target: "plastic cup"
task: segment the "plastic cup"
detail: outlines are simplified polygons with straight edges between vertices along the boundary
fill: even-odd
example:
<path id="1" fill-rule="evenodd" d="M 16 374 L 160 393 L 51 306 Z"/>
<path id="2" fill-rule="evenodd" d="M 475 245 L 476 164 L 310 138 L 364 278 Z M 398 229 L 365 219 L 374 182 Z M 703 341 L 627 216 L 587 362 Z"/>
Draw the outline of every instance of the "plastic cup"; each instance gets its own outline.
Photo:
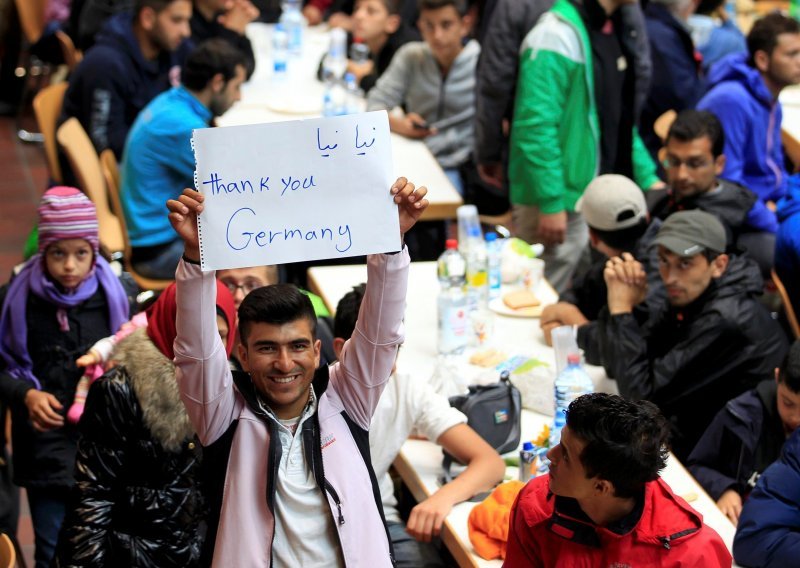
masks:
<path id="1" fill-rule="evenodd" d="M 470 314 L 470 318 L 473 334 L 473 344 L 478 347 L 484 347 L 489 344 L 493 333 L 493 328 L 494 320 L 492 312 L 486 309 L 477 309 Z"/>
<path id="2" fill-rule="evenodd" d="M 538 258 L 527 258 L 523 260 L 521 272 L 521 281 L 523 287 L 532 292 L 536 291 L 543 277 L 545 264 L 543 260 Z"/>

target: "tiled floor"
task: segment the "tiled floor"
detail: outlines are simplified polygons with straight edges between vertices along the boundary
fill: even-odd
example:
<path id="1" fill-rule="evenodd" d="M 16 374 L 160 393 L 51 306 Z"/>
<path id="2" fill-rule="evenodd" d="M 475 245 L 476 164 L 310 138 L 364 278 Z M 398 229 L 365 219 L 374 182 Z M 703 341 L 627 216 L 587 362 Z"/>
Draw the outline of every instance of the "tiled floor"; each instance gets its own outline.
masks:
<path id="1" fill-rule="evenodd" d="M 43 149 L 40 145 L 24 144 L 17 139 L 14 118 L 0 117 L 0 284 L 7 281 L 13 267 L 23 259 L 23 245 L 36 219 L 36 208 L 40 197 L 47 186 L 48 177 Z M 33 534 L 26 499 L 23 491 L 21 497 L 21 515 L 17 534 L 27 566 L 33 568 Z"/>

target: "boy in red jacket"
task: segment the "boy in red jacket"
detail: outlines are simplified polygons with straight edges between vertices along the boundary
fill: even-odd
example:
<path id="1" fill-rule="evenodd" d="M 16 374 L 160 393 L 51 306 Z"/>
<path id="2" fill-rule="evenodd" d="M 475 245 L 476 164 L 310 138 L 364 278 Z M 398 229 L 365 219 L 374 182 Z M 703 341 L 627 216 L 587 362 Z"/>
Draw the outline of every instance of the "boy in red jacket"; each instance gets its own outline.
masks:
<path id="1" fill-rule="evenodd" d="M 682 499 L 674 494 L 658 474 L 666 464 L 669 426 L 655 405 L 646 401 L 630 401 L 614 395 L 598 393 L 580 397 L 570 404 L 559 444 L 549 451 L 550 473 L 531 480 L 521 492 L 512 510 L 505 568 L 557 566 L 562 567 L 650 566 L 675 567 L 681 566 L 730 567 L 731 556 L 718 534 L 702 522 L 702 517 Z"/>

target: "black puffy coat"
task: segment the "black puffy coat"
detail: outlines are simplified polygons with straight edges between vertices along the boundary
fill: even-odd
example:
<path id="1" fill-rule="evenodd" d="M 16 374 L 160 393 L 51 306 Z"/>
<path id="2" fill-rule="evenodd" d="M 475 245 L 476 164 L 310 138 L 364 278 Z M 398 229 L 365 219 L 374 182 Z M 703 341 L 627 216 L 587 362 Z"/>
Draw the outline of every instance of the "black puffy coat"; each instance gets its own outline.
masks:
<path id="1" fill-rule="evenodd" d="M 179 396 L 172 362 L 160 353 L 142 330 L 138 330 L 118 344 L 113 356 L 117 366 L 92 384 L 81 421 L 76 464 L 76 483 L 57 546 L 55 566 L 130 567 L 184 567 L 197 565 L 205 531 L 205 508 L 199 481 L 201 451 Z"/>
<path id="2" fill-rule="evenodd" d="M 741 257 L 731 257 L 728 267 L 719 279 L 713 281 L 698 299 L 683 308 L 668 307 L 650 313 L 646 322 L 641 322 L 632 314 L 609 315 L 607 308 L 601 314 L 599 335 L 603 364 L 609 376 L 616 379 L 620 394 L 628 398 L 649 400 L 657 404 L 672 424 L 672 450 L 680 460 L 685 460 L 718 411 L 730 400 L 768 378 L 781 363 L 788 349 L 787 338 L 778 324 L 756 298 L 763 286 L 759 268 L 751 260 Z"/>

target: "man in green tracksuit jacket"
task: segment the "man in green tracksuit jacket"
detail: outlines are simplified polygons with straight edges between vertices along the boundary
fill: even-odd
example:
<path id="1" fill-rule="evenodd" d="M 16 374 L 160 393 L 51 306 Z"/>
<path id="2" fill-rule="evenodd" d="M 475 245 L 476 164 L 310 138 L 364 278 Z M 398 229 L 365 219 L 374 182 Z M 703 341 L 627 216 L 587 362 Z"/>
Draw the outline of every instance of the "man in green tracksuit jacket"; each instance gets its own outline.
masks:
<path id="1" fill-rule="evenodd" d="M 557 0 L 552 9 L 544 15 L 526 37 L 521 48 L 520 72 L 512 126 L 509 174 L 511 202 L 514 206 L 514 223 L 517 235 L 529 242 L 545 243 L 545 275 L 559 293 L 566 289 L 588 241 L 588 230 L 575 209 L 576 203 L 591 180 L 599 174 L 618 173 L 632 178 L 644 189 L 660 185 L 655 166 L 635 129 L 638 94 L 649 86 L 637 77 L 634 68 L 638 58 L 649 56 L 637 50 L 636 35 L 643 33 L 641 9 L 635 5 L 619 10 L 631 0 Z"/>

